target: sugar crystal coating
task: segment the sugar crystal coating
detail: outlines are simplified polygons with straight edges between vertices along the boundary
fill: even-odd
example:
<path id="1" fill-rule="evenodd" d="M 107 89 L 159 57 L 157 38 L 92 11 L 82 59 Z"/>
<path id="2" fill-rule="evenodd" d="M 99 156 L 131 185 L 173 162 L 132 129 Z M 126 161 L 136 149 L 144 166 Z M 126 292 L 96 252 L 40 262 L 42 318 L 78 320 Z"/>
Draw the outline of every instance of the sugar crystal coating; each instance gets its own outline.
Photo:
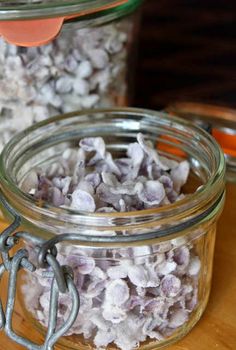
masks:
<path id="1" fill-rule="evenodd" d="M 80 110 L 85 108 L 122 106 L 127 104 L 127 60 L 132 43 L 132 34 L 134 23 L 133 19 L 124 18 L 101 26 L 82 28 L 77 28 L 77 24 L 69 29 L 65 27 L 55 39 L 47 45 L 25 48 L 10 44 L 0 37 L 0 150 L 15 133 L 28 127 L 34 123 L 44 120 L 51 116 L 75 110 Z"/>
<path id="2" fill-rule="evenodd" d="M 152 246 L 140 245 L 133 247 L 111 248 L 87 248 L 69 244 L 59 244 L 57 258 L 61 264 L 71 266 L 74 272 L 74 281 L 79 291 L 81 304 L 78 317 L 67 335 L 80 335 L 92 342 L 95 349 L 104 349 L 110 344 L 115 344 L 120 350 L 132 350 L 148 339 L 161 341 L 171 336 L 178 328 L 187 323 L 198 303 L 198 282 L 201 271 L 201 263 L 191 242 L 185 236 L 161 242 Z M 34 198 L 49 202 L 55 206 L 91 213 L 112 213 L 161 207 L 177 200 L 183 195 L 181 188 L 187 181 L 189 169 L 187 160 L 179 163 L 160 156 L 150 142 L 146 141 L 142 134 L 138 134 L 136 142 L 128 145 L 126 154 L 117 159 L 108 150 L 102 137 L 88 137 L 79 141 L 79 150 L 67 148 L 59 160 L 44 168 L 34 170 L 22 184 L 22 188 L 31 194 Z M 28 308 L 43 325 L 47 327 L 50 292 L 52 276 L 41 269 L 36 271 L 36 277 L 29 274 L 25 282 L 24 291 L 28 287 L 34 293 L 25 293 L 25 300 Z M 58 326 L 62 325 L 68 316 L 72 302 L 66 295 L 62 295 L 59 300 Z M 128 235 L 128 231 L 116 231 L 112 226 L 109 235 Z M 30 259 L 35 259 L 31 251 L 29 246 Z"/>

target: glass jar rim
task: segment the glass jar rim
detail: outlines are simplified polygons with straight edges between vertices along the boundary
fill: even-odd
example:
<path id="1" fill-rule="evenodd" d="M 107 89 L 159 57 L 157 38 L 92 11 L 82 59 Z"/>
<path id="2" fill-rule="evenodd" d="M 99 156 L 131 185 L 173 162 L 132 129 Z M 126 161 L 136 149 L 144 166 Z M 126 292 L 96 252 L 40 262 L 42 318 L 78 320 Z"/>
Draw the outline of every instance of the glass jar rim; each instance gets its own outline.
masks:
<path id="1" fill-rule="evenodd" d="M 214 210 L 222 199 L 224 191 L 224 180 L 225 166 L 224 155 L 215 140 L 207 133 L 197 126 L 183 119 L 169 115 L 163 112 L 157 112 L 150 110 L 131 108 L 116 108 L 110 109 L 89 110 L 74 112 L 54 117 L 38 123 L 14 136 L 4 148 L 0 157 L 0 179 L 2 191 L 6 199 L 15 210 L 28 220 L 34 222 L 31 216 L 36 214 L 47 219 L 54 222 L 60 217 L 60 223 L 66 222 L 83 227 L 92 228 L 96 227 L 97 231 L 128 230 L 143 226 L 152 228 L 154 224 L 164 224 L 168 219 L 173 219 L 173 223 L 166 233 L 160 231 L 155 233 L 145 234 L 145 238 L 170 234 L 184 229 L 202 220 Z M 167 123 L 171 127 L 177 126 L 181 128 L 186 128 L 196 134 L 198 139 L 204 141 L 212 154 L 215 163 L 213 172 L 206 183 L 199 190 L 172 204 L 161 207 L 130 212 L 104 213 L 96 213 L 80 212 L 63 208 L 57 208 L 48 204 L 43 207 L 39 207 L 37 201 L 20 189 L 17 185 L 8 167 L 10 158 L 22 140 L 27 141 L 33 138 L 34 133 L 49 131 L 52 139 L 57 126 L 64 123 L 68 125 L 76 120 L 81 121 L 87 116 L 101 115 L 102 114 L 106 115 L 106 118 L 116 118 L 113 116 L 125 117 L 130 116 L 134 122 L 133 129 L 138 128 L 138 124 L 135 126 L 135 117 L 144 118 L 155 124 L 162 121 Z M 98 234 L 98 240 L 103 241 L 112 239 L 112 236 L 106 237 Z M 130 240 L 134 240 L 142 236 L 134 234 Z M 125 236 L 119 240 L 128 240 Z M 30 210 L 30 215 L 24 213 Z M 38 138 L 39 143 L 44 139 Z"/>
<path id="2" fill-rule="evenodd" d="M 86 16 L 86 19 L 90 14 L 99 13 L 101 17 L 110 12 L 117 13 L 117 17 L 127 14 L 132 11 L 141 4 L 143 0 L 125 0 L 121 1 L 117 0 L 49 0 L 43 0 L 39 2 L 29 2 L 26 0 L 21 1 L 18 5 L 10 0 L 5 0 L 4 2 L 0 2 L 0 21 L 25 20 L 51 18 L 69 16 L 75 17 Z"/>

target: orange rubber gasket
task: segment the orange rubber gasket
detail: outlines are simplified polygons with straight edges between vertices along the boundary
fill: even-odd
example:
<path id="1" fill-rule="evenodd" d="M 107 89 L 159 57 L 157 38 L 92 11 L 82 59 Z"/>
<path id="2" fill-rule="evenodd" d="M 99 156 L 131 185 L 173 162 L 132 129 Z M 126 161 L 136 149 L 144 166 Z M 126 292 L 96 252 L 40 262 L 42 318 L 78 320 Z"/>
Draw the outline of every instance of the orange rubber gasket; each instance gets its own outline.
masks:
<path id="1" fill-rule="evenodd" d="M 60 31 L 63 24 L 66 20 L 75 18 L 91 14 L 113 8 L 124 4 L 128 2 L 128 0 L 115 0 L 110 4 L 101 6 L 101 7 L 93 9 L 84 10 L 79 13 L 71 15 L 52 18 L 29 20 L 5 21 L 0 21 L 0 35 L 2 35 L 6 41 L 14 45 L 28 47 L 44 45 L 48 43 L 56 37 Z"/>
<path id="2" fill-rule="evenodd" d="M 223 150 L 225 154 L 231 156 L 236 157 L 236 135 L 227 131 L 227 129 L 232 130 L 236 132 L 236 110 L 226 107 L 214 105 L 204 104 L 192 102 L 177 102 L 170 105 L 166 108 L 166 111 L 174 115 L 176 115 L 188 120 L 192 120 L 193 122 L 197 120 L 208 123 L 212 126 L 212 135 L 217 141 Z"/>
<path id="3" fill-rule="evenodd" d="M 234 135 L 224 132 L 223 131 L 216 128 L 212 129 L 212 135 L 217 141 L 222 148 L 225 154 L 230 155 L 234 157 L 236 157 L 236 135 Z"/>

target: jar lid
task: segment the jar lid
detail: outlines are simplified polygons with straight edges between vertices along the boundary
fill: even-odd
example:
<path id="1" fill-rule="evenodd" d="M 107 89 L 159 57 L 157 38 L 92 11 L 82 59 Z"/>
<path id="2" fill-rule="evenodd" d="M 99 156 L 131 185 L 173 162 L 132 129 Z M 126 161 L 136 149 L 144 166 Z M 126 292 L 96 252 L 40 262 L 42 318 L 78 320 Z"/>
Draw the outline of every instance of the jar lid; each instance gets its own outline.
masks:
<path id="1" fill-rule="evenodd" d="M 17 2 L 13 2 L 10 0 L 0 1 L 0 34 L 8 42 L 15 45 L 28 47 L 46 44 L 56 37 L 65 21 L 75 18 L 94 15 L 95 13 L 99 13 L 102 15 L 107 11 L 124 9 L 128 10 L 126 6 L 132 6 L 137 5 L 142 1 L 140 0 L 63 0 L 24 0 Z"/>
<path id="2" fill-rule="evenodd" d="M 201 127 L 212 134 L 220 145 L 223 150 L 226 159 L 227 169 L 227 178 L 230 180 L 236 181 L 236 110 L 230 108 L 214 105 L 198 103 L 188 102 L 177 102 L 168 106 L 166 109 L 170 114 L 173 114 L 186 119 L 191 120 Z"/>

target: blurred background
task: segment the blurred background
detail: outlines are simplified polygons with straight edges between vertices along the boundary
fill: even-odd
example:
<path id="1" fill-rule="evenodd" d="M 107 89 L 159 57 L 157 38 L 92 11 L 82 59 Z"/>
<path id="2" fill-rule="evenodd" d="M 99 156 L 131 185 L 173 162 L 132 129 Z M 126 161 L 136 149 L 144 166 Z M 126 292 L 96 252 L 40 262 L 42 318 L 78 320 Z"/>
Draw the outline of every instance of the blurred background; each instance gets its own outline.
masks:
<path id="1" fill-rule="evenodd" d="M 194 101 L 212 103 L 236 108 L 236 0 L 146 0 L 143 13 L 139 46 L 139 54 L 136 75 L 136 83 L 135 106 L 159 109 L 174 101 Z"/>

